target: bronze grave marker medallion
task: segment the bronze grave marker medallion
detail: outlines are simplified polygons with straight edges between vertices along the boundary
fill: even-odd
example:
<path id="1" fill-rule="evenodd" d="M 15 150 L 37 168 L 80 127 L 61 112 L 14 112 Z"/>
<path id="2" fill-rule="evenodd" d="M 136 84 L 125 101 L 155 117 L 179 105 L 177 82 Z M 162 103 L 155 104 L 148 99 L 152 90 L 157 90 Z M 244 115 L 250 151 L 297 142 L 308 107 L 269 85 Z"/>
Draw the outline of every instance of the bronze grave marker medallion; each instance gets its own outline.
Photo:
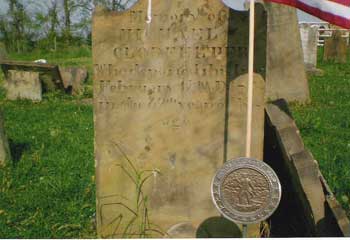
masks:
<path id="1" fill-rule="evenodd" d="M 262 161 L 248 158 L 239 158 L 225 163 L 222 168 L 218 170 L 212 181 L 212 197 L 215 205 L 223 216 L 234 222 L 244 224 L 248 224 L 260 222 L 270 217 L 277 208 L 281 198 L 281 187 L 280 182 L 276 174 L 272 169 L 272 168 Z"/>

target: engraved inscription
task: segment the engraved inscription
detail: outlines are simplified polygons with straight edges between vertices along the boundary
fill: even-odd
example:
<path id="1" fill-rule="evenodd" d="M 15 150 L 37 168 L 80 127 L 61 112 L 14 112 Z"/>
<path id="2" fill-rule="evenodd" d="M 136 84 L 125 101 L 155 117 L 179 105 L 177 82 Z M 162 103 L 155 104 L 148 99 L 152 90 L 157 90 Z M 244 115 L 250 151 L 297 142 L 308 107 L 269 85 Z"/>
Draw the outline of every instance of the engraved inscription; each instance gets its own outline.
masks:
<path id="1" fill-rule="evenodd" d="M 245 56 L 247 46 L 236 46 L 228 41 L 228 16 L 229 10 L 221 1 L 203 0 L 152 0 L 152 20 L 148 21 L 148 0 L 140 0 L 130 10 L 119 13 L 97 10 L 93 19 L 93 51 L 95 139 L 97 168 L 99 180 L 97 186 L 99 191 L 98 198 L 102 195 L 117 195 L 132 201 L 136 200 L 134 182 L 128 175 L 134 167 L 145 173 L 144 177 L 150 176 L 142 190 L 147 200 L 151 221 L 165 231 L 172 225 L 187 219 L 194 224 L 216 214 L 215 208 L 208 206 L 207 202 L 210 192 L 208 186 L 217 166 L 223 161 L 226 99 L 227 83 L 227 53 L 233 52 Z M 124 236 L 131 237 L 129 233 L 138 232 L 139 221 L 129 224 L 134 217 L 133 212 L 128 212 L 122 204 L 110 205 L 111 211 L 97 211 L 98 219 L 106 219 L 99 224 L 100 228 L 112 237 Z M 199 182 L 188 181 L 199 169 L 202 175 Z M 112 220 L 123 213 L 123 219 L 116 221 Z M 158 168 L 161 174 L 152 174 Z M 202 210 L 188 212 L 189 208 Z M 148 231 L 150 237 L 157 235 Z M 137 212 L 141 219 L 144 213 Z M 126 167 L 124 172 L 119 166 Z M 124 156 L 130 159 L 131 165 Z"/>

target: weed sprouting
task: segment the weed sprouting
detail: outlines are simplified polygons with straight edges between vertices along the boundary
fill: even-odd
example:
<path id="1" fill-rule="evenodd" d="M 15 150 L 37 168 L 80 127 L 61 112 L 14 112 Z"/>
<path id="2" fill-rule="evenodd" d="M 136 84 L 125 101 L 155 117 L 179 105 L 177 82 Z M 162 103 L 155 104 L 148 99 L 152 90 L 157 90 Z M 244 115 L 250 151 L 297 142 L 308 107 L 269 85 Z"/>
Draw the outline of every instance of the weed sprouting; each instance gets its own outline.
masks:
<path id="1" fill-rule="evenodd" d="M 120 164 L 116 164 L 126 175 L 130 179 L 134 186 L 136 195 L 135 199 L 131 200 L 123 196 L 115 195 L 121 197 L 122 200 L 118 202 L 114 202 L 106 204 L 102 204 L 100 208 L 100 213 L 105 206 L 117 205 L 126 210 L 128 216 L 125 216 L 121 213 L 110 221 L 105 227 L 110 227 L 114 225 L 113 232 L 103 237 L 112 237 L 117 236 L 123 238 L 135 237 L 140 238 L 147 238 L 155 236 L 162 237 L 166 235 L 159 227 L 151 222 L 149 218 L 148 201 L 148 197 L 143 190 L 146 183 L 151 177 L 160 173 L 160 171 L 156 169 L 150 170 L 138 170 L 131 160 L 129 158 L 117 143 L 114 144 L 120 153 L 121 153 L 126 161 L 126 165 Z"/>

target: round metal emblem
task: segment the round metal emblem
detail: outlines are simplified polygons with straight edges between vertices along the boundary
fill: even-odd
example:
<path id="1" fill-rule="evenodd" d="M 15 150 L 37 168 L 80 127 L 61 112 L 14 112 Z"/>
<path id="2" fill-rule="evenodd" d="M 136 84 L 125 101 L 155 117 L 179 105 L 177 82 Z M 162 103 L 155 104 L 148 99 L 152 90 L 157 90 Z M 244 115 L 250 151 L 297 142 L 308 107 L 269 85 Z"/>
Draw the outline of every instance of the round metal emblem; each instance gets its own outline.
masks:
<path id="1" fill-rule="evenodd" d="M 279 179 L 273 169 L 264 162 L 249 158 L 240 158 L 226 162 L 221 169 L 218 170 L 212 181 L 212 198 L 217 208 L 223 216 L 234 222 L 242 224 L 248 224 L 260 222 L 267 219 L 278 207 L 281 197 L 281 187 Z"/>

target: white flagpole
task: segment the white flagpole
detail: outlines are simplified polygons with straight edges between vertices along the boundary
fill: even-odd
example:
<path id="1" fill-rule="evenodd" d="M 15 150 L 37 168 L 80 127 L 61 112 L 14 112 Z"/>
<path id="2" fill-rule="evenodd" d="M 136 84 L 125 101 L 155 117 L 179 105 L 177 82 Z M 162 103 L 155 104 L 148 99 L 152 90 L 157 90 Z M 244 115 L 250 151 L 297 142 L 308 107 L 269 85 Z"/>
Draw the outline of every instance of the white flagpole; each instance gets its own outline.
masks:
<path id="1" fill-rule="evenodd" d="M 251 153 L 252 133 L 252 122 L 253 100 L 253 90 L 254 68 L 254 41 L 255 35 L 254 37 L 255 25 L 255 0 L 251 0 L 250 3 L 250 11 L 249 32 L 249 53 L 248 74 L 248 91 L 247 112 L 247 116 L 246 149 L 246 157 L 251 157 Z"/>

